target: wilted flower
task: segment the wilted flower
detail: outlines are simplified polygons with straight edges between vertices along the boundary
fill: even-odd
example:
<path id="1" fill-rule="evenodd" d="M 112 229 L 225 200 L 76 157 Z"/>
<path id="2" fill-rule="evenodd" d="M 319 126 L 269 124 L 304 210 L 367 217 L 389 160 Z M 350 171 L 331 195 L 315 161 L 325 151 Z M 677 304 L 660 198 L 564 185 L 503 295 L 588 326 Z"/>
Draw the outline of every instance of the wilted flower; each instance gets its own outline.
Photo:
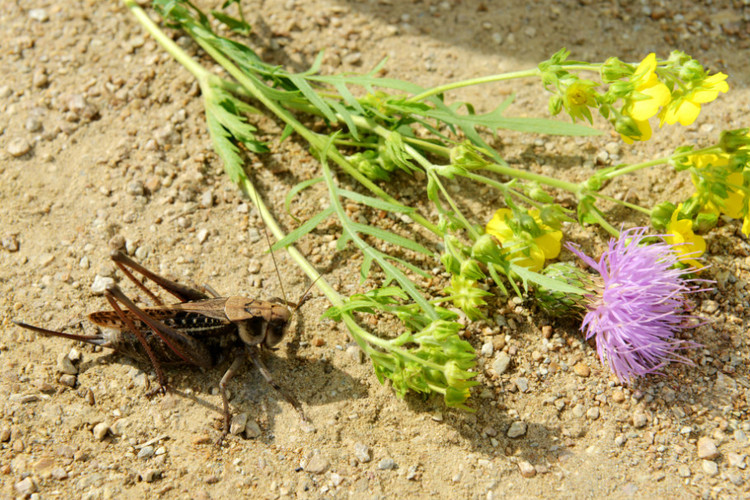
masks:
<path id="1" fill-rule="evenodd" d="M 697 347 L 696 343 L 675 338 L 675 334 L 681 329 L 695 327 L 700 323 L 689 312 L 686 295 L 700 290 L 696 280 L 684 278 L 685 271 L 674 266 L 679 262 L 673 246 L 662 241 L 650 244 L 644 243 L 647 228 L 635 228 L 622 232 L 619 239 L 610 241 L 608 248 L 597 261 L 582 253 L 575 244 L 567 244 L 568 248 L 600 274 L 591 280 L 592 294 L 587 296 L 586 312 L 581 329 L 586 332 L 586 339 L 595 338 L 601 363 L 606 363 L 621 382 L 628 383 L 634 378 L 657 372 L 669 362 L 692 362 L 677 352 L 683 349 Z"/>

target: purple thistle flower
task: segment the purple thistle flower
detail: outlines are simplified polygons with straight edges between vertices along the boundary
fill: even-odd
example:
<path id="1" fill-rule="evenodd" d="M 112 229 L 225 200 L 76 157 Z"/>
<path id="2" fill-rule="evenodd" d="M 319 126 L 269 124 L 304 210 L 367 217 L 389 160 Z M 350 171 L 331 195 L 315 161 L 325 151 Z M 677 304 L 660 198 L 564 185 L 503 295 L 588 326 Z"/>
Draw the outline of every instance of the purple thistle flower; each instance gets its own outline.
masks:
<path id="1" fill-rule="evenodd" d="M 651 244 L 644 243 L 647 228 L 634 228 L 622 232 L 619 239 L 611 239 L 608 248 L 597 262 L 580 251 L 577 245 L 567 243 L 566 247 L 601 275 L 591 280 L 593 294 L 587 296 L 586 312 L 581 328 L 586 334 L 586 339 L 596 338 L 597 352 L 602 363 L 607 364 L 622 383 L 629 383 L 634 378 L 657 372 L 671 361 L 693 364 L 689 359 L 679 354 L 678 350 L 697 347 L 701 344 L 674 338 L 679 329 L 695 327 L 703 323 L 688 313 L 690 308 L 686 302 L 686 294 L 702 291 L 696 283 L 705 280 L 685 279 L 683 275 L 693 270 L 678 269 L 678 253 L 662 240 Z"/>

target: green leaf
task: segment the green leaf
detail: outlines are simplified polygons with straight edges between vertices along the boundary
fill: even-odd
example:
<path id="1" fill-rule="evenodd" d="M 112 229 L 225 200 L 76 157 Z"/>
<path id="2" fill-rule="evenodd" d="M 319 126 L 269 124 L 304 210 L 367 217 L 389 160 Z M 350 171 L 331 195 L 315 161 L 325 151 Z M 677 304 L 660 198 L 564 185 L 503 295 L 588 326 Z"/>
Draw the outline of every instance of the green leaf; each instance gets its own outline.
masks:
<path id="1" fill-rule="evenodd" d="M 407 214 L 415 212 L 414 208 L 403 205 L 391 203 L 380 199 L 364 195 L 351 191 L 343 189 L 339 189 L 338 192 L 340 195 L 358 203 L 366 205 L 376 209 L 392 212 L 403 213 Z M 321 180 L 323 178 L 317 178 Z"/>
<path id="2" fill-rule="evenodd" d="M 414 241 L 386 230 L 365 224 L 357 223 L 350 221 L 348 225 L 351 229 L 359 233 L 367 234 L 392 244 L 397 245 L 428 256 L 434 256 L 434 253 L 423 246 Z"/>
<path id="3" fill-rule="evenodd" d="M 292 187 L 287 194 L 285 201 L 285 209 L 290 216 L 291 214 L 290 208 L 292 199 L 300 192 L 317 183 L 324 181 L 323 177 L 317 177 L 299 183 Z"/>
<path id="4" fill-rule="evenodd" d="M 211 13 L 216 19 L 227 26 L 231 30 L 243 36 L 249 36 L 252 30 L 251 26 L 243 20 L 235 18 L 229 15 L 219 11 L 212 10 Z"/>

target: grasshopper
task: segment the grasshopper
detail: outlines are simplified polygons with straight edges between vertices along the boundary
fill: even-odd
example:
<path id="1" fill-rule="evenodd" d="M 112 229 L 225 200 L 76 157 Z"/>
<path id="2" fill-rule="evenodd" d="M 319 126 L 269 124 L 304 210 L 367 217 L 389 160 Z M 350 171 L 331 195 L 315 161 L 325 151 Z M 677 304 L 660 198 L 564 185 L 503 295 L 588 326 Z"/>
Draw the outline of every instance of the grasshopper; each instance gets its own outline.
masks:
<path id="1" fill-rule="evenodd" d="M 152 307 L 141 308 L 128 298 L 116 284 L 107 285 L 104 294 L 113 310 L 93 312 L 88 317 L 91 322 L 106 329 L 95 335 L 80 335 L 45 329 L 14 320 L 15 325 L 46 335 L 62 337 L 108 348 L 135 359 L 150 362 L 156 373 L 160 387 L 149 394 L 167 392 L 168 384 L 161 366 L 186 364 L 206 368 L 214 367 L 220 354 L 234 348 L 235 353 L 232 363 L 221 379 L 219 387 L 223 402 L 224 428 L 219 444 L 229 432 L 231 417 L 226 387 L 231 378 L 239 371 L 245 359 L 236 353 L 236 347 L 244 346 L 249 356 L 268 383 L 293 406 L 304 423 L 309 424 L 298 401 L 275 382 L 261 358 L 262 349 L 273 349 L 281 340 L 288 330 L 292 316 L 307 298 L 309 290 L 297 304 L 281 299 L 265 301 L 237 296 L 222 297 L 207 284 L 202 287 L 204 291 L 174 282 L 148 270 L 119 251 L 113 251 L 110 256 L 119 269 L 157 304 Z M 166 305 L 134 275 L 133 271 L 150 280 L 178 299 L 177 303 Z"/>

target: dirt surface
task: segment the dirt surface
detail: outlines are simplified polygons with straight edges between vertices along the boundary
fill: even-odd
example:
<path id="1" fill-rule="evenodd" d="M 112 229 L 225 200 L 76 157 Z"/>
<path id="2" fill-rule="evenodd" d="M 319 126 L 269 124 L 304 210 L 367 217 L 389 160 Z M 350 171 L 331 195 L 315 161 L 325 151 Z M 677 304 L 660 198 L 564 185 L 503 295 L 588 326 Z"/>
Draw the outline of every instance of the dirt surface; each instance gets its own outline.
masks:
<path id="1" fill-rule="evenodd" d="M 439 398 L 398 400 L 387 385 L 382 387 L 341 326 L 319 318 L 328 302 L 317 295 L 305 306 L 290 336 L 266 361 L 277 380 L 299 398 L 316 431 L 303 430 L 294 411 L 250 365 L 230 384 L 232 412 L 249 417 L 245 433 L 230 436 L 220 450 L 213 445 L 222 424 L 217 384 L 228 362 L 213 370 L 169 369 L 174 394 L 146 398 L 157 379 L 150 366 L 68 340 L 40 337 L 12 325 L 11 318 L 59 329 L 107 305 L 90 290 L 95 276 L 116 276 L 129 294 L 138 295 L 108 260 L 111 246 L 123 246 L 150 269 L 189 283 L 209 283 L 221 293 L 266 298 L 281 295 L 256 211 L 227 179 L 209 141 L 197 87 L 191 76 L 160 49 L 119 2 L 39 2 L 5 2 L 0 12 L 0 348 L 0 495 L 42 498 L 225 498 L 245 495 L 266 498 L 568 498 L 747 497 L 748 402 L 747 285 L 750 278 L 749 248 L 737 221 L 723 224 L 707 236 L 714 292 L 701 295 L 697 312 L 712 321 L 692 334 L 705 347 L 689 353 L 696 367 L 678 366 L 635 387 L 622 387 L 612 379 L 571 323 L 554 323 L 518 299 L 498 299 L 488 321 L 466 333 L 481 356 L 472 413 L 447 409 Z M 577 59 L 598 61 L 611 56 L 637 61 L 653 50 L 663 57 L 672 49 L 684 49 L 712 69 L 729 73 L 731 92 L 708 106 L 693 127 L 662 129 L 650 143 L 629 149 L 611 134 L 592 140 L 502 135 L 493 143 L 512 164 L 574 180 L 585 179 L 596 166 L 655 157 L 680 145 L 712 142 L 722 129 L 748 125 L 748 2 L 436 1 L 291 1 L 242 3 L 256 32 L 251 41 L 267 61 L 305 70 L 320 49 L 327 50 L 323 72 L 362 71 L 388 55 L 388 75 L 427 85 L 534 66 L 565 45 Z M 281 126 L 271 119 L 255 119 L 273 153 L 255 159 L 249 170 L 287 231 L 297 225 L 283 210 L 284 195 L 294 183 L 319 175 L 318 166 L 300 141 L 277 142 Z M 334 255 L 335 224 L 305 240 L 300 248 L 344 294 L 357 291 L 358 260 L 352 254 Z M 546 116 L 546 98 L 536 81 L 478 87 L 449 95 L 488 110 L 515 91 L 514 116 Z M 658 171 L 607 187 L 609 194 L 643 200 L 679 199 L 690 193 L 690 180 Z M 483 221 L 500 205 L 496 194 L 462 184 L 455 194 Z M 286 256 L 278 253 L 287 295 L 298 298 L 309 283 Z M 302 218 L 318 210 L 323 192 L 292 205 L 293 214 Z M 597 254 L 605 243 L 599 231 L 569 232 Z M 504 356 L 511 362 L 502 375 L 495 368 Z M 627 222 L 645 223 L 631 214 L 617 212 Z M 178 43 L 199 54 L 184 37 Z M 72 367 L 59 358 L 79 358 Z"/>

